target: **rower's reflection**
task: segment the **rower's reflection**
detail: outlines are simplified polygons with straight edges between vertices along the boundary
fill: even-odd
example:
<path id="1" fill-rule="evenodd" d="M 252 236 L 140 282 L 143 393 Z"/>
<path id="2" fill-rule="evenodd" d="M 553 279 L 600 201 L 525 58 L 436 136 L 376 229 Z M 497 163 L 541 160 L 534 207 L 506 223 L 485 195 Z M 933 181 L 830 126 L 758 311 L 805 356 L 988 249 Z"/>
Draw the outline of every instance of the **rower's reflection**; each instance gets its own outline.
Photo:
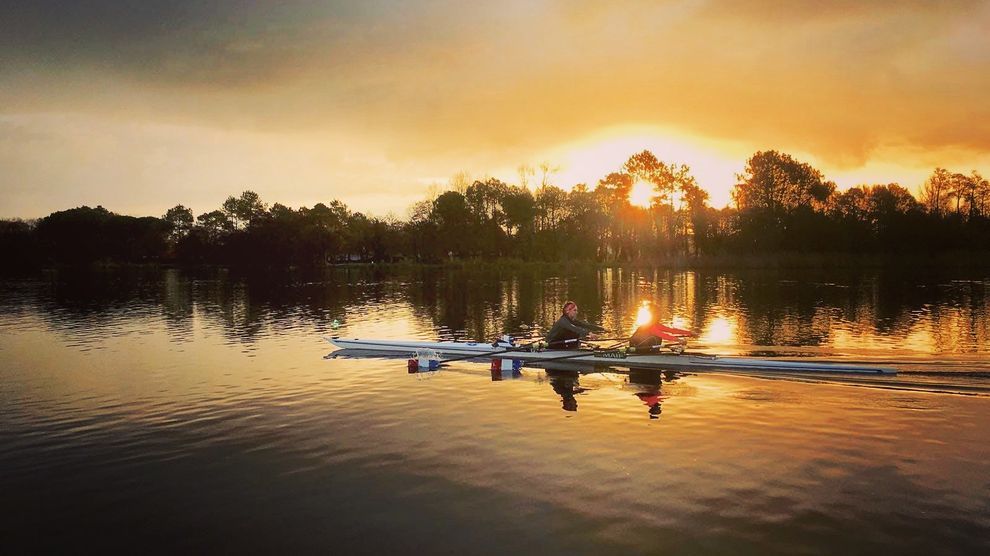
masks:
<path id="1" fill-rule="evenodd" d="M 649 419 L 658 419 L 662 413 L 662 403 L 666 397 L 662 392 L 662 384 L 664 380 L 671 382 L 678 378 L 677 373 L 672 371 L 660 371 L 655 369 L 635 368 L 630 368 L 628 381 L 635 394 L 648 409 Z"/>
<path id="2" fill-rule="evenodd" d="M 663 383 L 678 380 L 684 374 L 675 371 L 630 367 L 626 373 L 619 372 L 608 366 L 598 366 L 568 361 L 542 362 L 531 362 L 526 365 L 526 369 L 541 369 L 545 372 L 522 372 L 522 362 L 508 360 L 490 363 L 491 380 L 495 382 L 514 380 L 534 380 L 542 382 L 544 376 L 560 400 L 562 409 L 566 412 L 576 412 L 578 408 L 578 395 L 588 393 L 604 384 L 626 391 L 631 391 L 646 408 L 649 419 L 658 419 L 662 413 L 662 404 L 667 397 L 662 390 Z M 408 373 L 424 378 L 437 376 L 443 373 L 463 373 L 477 376 L 479 370 L 475 364 L 467 362 L 455 365 L 444 365 L 438 369 L 422 368 L 417 365 L 407 365 Z M 406 359 L 389 352 L 371 355 L 365 351 L 344 349 L 331 352 L 325 358 L 363 358 L 374 357 L 385 360 L 401 358 Z M 581 386 L 581 380 L 586 374 L 589 386 Z"/>
<path id="3" fill-rule="evenodd" d="M 576 412 L 578 408 L 578 404 L 576 396 L 588 390 L 580 386 L 580 375 L 579 371 L 546 369 L 546 373 L 551 386 L 556 393 L 561 397 L 562 409 L 565 411 Z"/>
<path id="4" fill-rule="evenodd" d="M 680 374 L 675 371 L 666 371 L 644 368 L 630 368 L 627 381 L 623 388 L 633 389 L 633 393 L 647 408 L 647 414 L 650 419 L 659 419 L 662 413 L 662 405 L 667 396 L 663 394 L 662 388 L 663 382 L 673 382 L 679 378 Z M 581 386 L 580 381 L 582 375 L 593 370 L 575 368 L 574 364 L 555 363 L 541 365 L 545 370 L 549 382 L 555 393 L 560 396 L 562 409 L 569 412 L 576 412 L 578 408 L 577 395 L 590 390 Z"/>

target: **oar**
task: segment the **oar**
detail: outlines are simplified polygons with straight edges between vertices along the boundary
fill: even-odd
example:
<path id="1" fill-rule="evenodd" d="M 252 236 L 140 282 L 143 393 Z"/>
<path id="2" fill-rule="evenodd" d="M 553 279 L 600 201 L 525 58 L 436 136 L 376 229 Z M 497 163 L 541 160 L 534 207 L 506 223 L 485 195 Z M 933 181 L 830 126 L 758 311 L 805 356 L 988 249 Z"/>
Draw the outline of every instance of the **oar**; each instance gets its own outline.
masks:
<path id="1" fill-rule="evenodd" d="M 604 352 L 619 351 L 615 349 L 620 345 L 626 341 L 622 341 L 607 348 L 597 348 L 590 350 L 583 350 L 577 353 L 573 353 L 563 356 L 535 360 L 532 362 L 538 364 L 548 362 L 577 358 Z"/>
<path id="2" fill-rule="evenodd" d="M 561 348 L 566 346 L 562 346 L 559 344 L 572 344 L 575 342 L 583 343 L 616 341 L 623 342 L 628 341 L 628 336 L 614 336 L 616 337 L 602 338 L 597 337 L 592 340 L 586 339 L 576 339 L 564 340 L 549 342 L 545 347 L 552 350 Z M 611 331 L 605 331 L 601 333 L 615 334 L 619 334 Z"/>
<path id="3" fill-rule="evenodd" d="M 590 350 L 584 350 L 580 352 L 558 357 L 534 360 L 533 363 L 539 364 L 540 363 L 570 359 L 591 355 L 610 352 L 621 353 L 628 353 L 625 351 L 619 351 L 617 348 L 626 341 L 624 340 L 606 348 L 597 348 Z M 656 346 L 649 351 L 659 351 L 660 346 Z M 642 355 L 642 353 L 633 352 L 633 354 Z M 700 356 L 705 354 L 696 354 Z M 709 357 L 715 357 L 711 356 L 706 356 Z"/>
<path id="4" fill-rule="evenodd" d="M 523 351 L 524 349 L 539 343 L 543 341 L 542 337 L 541 339 L 528 343 L 501 349 L 489 352 L 483 352 L 439 361 L 440 364 L 476 358 L 481 358 L 499 354 L 519 351 Z M 571 343 L 579 341 L 578 339 L 564 341 L 561 343 Z"/>
<path id="5" fill-rule="evenodd" d="M 617 341 L 622 342 L 628 341 L 629 337 L 614 337 L 610 338 L 596 338 L 589 341 L 601 342 L 613 341 L 613 342 Z M 582 340 L 585 342 L 590 342 L 587 340 Z"/>

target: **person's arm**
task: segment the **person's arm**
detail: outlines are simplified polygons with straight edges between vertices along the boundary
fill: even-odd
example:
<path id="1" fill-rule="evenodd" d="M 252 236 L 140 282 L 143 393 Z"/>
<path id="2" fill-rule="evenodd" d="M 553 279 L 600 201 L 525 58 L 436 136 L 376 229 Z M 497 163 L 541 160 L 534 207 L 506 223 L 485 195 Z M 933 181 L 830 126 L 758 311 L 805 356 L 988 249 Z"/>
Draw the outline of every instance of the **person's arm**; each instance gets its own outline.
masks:
<path id="1" fill-rule="evenodd" d="M 589 331 L 598 332 L 604 332 L 606 331 L 603 327 L 582 321 L 576 320 L 575 319 L 574 324 Z"/>
<path id="2" fill-rule="evenodd" d="M 580 340 L 588 336 L 588 331 L 571 323 L 566 317 L 561 317 L 553 326 L 546 336 L 546 341 L 549 347 L 555 348 L 578 347 Z"/>
<path id="3" fill-rule="evenodd" d="M 697 333 L 687 330 L 672 327 L 657 323 L 655 326 L 660 330 L 667 333 L 677 335 L 688 335 L 697 337 L 699 335 Z"/>
<path id="4" fill-rule="evenodd" d="M 562 318 L 558 321 L 557 325 L 578 335 L 579 338 L 585 338 L 591 330 L 583 325 L 587 324 L 580 321 L 572 321 L 566 318 Z"/>

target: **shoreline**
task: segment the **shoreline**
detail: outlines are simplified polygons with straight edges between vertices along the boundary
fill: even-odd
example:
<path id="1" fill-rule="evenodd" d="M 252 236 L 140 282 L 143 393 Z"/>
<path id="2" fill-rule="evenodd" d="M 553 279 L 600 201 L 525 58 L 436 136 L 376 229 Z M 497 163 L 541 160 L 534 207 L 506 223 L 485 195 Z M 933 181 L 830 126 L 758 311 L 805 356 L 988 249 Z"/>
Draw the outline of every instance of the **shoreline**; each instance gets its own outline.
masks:
<path id="1" fill-rule="evenodd" d="M 990 251 L 947 251 L 940 253 L 849 254 L 845 253 L 792 253 L 729 255 L 708 255 L 696 257 L 669 257 L 646 261 L 627 261 L 623 262 L 576 259 L 565 261 L 535 261 L 509 257 L 492 259 L 466 258 L 435 262 L 395 261 L 390 262 L 356 261 L 308 267 L 292 266 L 234 265 L 211 263 L 184 264 L 171 261 L 142 262 L 138 263 L 104 261 L 78 265 L 55 264 L 35 267 L 7 268 L 0 274 L 5 277 L 22 277 L 60 271 L 105 271 L 131 269 L 227 270 L 237 272 L 309 272 L 336 269 L 401 269 L 424 268 L 449 269 L 549 269 L 568 270 L 581 268 L 612 269 L 694 270 L 815 269 L 856 268 L 968 268 L 973 269 L 990 268 Z"/>

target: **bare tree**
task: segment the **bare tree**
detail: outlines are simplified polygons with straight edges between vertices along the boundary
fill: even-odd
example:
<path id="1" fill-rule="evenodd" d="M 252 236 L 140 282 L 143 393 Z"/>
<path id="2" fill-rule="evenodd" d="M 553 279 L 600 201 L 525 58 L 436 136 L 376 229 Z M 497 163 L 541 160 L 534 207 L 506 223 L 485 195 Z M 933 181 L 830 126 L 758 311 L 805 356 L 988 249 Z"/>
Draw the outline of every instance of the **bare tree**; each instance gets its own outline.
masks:
<path id="1" fill-rule="evenodd" d="M 541 183 L 540 181 L 541 188 L 545 188 L 550 185 L 552 185 L 552 176 L 560 171 L 560 167 L 552 165 L 548 160 L 540 163 L 539 167 L 541 172 Z"/>
<path id="2" fill-rule="evenodd" d="M 465 171 L 456 172 L 449 180 L 448 185 L 449 190 L 454 191 L 463 195 L 465 194 L 468 188 L 473 182 L 469 173 Z"/>
<path id="3" fill-rule="evenodd" d="M 519 186 L 524 189 L 528 189 L 529 182 L 530 178 L 535 175 L 535 169 L 531 165 L 525 164 L 520 164 L 517 168 L 517 172 L 519 176 Z"/>
<path id="4" fill-rule="evenodd" d="M 934 172 L 922 186 L 920 198 L 922 204 L 929 213 L 939 217 L 944 214 L 948 208 L 952 182 L 952 176 L 949 171 L 943 168 L 936 168 Z"/>

